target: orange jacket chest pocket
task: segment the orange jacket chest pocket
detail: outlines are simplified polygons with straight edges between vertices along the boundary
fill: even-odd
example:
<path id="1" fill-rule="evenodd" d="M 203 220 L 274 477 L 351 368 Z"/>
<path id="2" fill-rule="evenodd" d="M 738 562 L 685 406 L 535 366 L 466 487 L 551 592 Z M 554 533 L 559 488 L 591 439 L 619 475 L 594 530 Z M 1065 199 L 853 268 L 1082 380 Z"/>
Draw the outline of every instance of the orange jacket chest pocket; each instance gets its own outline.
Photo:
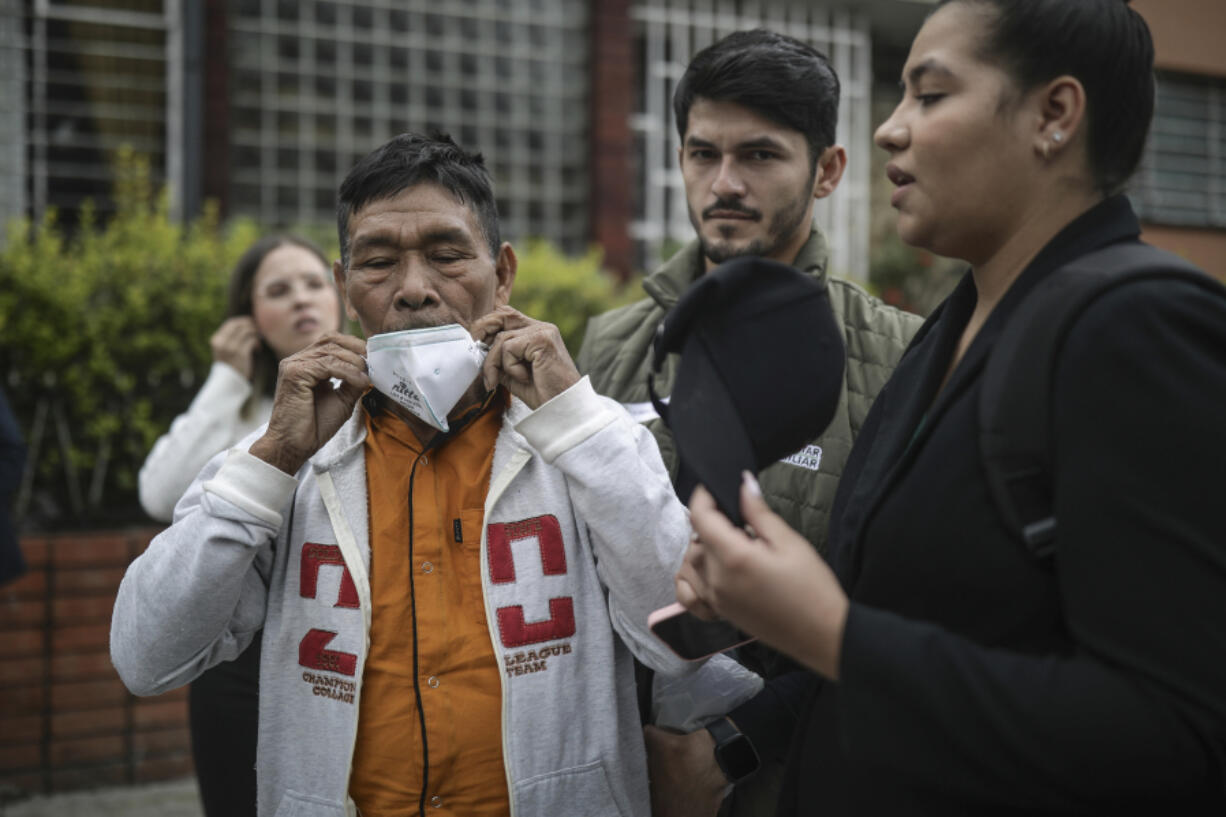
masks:
<path id="1" fill-rule="evenodd" d="M 467 617 L 484 627 L 487 623 L 482 584 L 481 549 L 484 524 L 484 508 L 462 509 L 459 517 L 451 520 L 454 551 L 455 578 L 458 585 L 459 595 Z"/>

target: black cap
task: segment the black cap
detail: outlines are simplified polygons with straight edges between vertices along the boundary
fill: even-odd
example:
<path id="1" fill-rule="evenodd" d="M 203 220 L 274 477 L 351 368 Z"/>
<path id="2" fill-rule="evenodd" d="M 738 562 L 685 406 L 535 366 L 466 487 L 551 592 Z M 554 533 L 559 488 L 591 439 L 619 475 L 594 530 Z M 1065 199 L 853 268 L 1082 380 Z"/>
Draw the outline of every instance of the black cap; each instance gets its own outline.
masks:
<path id="1" fill-rule="evenodd" d="M 655 407 L 674 436 L 680 462 L 674 483 L 679 497 L 687 502 L 697 484 L 702 483 L 713 494 L 721 510 L 737 525 L 743 524 L 738 501 L 742 470 L 755 473 L 802 448 L 826 428 L 834 416 L 842 389 L 845 355 L 841 333 L 833 315 L 825 285 L 816 278 L 783 264 L 760 258 L 743 257 L 723 263 L 697 279 L 662 320 L 654 344 L 653 371 L 658 371 L 667 353 L 680 352 L 675 382 L 667 406 L 658 399 L 649 376 L 649 387 Z"/>

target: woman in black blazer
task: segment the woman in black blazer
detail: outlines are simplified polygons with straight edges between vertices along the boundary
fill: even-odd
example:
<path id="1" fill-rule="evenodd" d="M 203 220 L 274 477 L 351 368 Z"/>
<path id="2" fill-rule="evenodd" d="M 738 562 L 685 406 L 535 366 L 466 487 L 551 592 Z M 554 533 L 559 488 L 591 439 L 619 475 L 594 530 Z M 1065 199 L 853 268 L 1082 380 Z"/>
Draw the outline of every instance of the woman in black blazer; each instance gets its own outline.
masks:
<path id="1" fill-rule="evenodd" d="M 678 578 L 678 599 L 700 614 L 722 616 L 803 662 L 822 678 L 795 738 L 781 815 L 1226 814 L 1226 435 L 1226 300 L 1206 287 L 1171 279 L 1128 284 L 1100 297 L 1078 318 L 1060 351 L 1052 380 L 1055 558 L 1037 559 L 1003 523 L 985 483 L 978 439 L 978 407 L 986 361 L 997 338 L 1036 283 L 1106 245 L 1139 247 L 1139 225 L 1120 189 L 1139 161 L 1153 108 L 1153 52 L 1147 26 L 1123 0 L 943 0 L 916 37 L 902 76 L 903 100 L 875 136 L 887 151 L 899 232 L 906 242 L 970 262 L 971 268 L 879 396 L 852 452 L 831 517 L 831 569 L 758 498 L 750 476 L 741 497 L 755 540 L 731 525 L 701 488 L 691 502 L 697 540 Z"/>

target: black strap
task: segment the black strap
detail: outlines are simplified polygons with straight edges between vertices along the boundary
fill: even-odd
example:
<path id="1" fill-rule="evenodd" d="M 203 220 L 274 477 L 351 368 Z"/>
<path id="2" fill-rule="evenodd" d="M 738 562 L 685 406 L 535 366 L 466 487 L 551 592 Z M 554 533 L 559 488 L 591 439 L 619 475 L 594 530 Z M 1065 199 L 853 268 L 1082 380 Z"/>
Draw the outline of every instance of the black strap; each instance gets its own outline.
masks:
<path id="1" fill-rule="evenodd" d="M 637 700 L 641 724 L 646 725 L 652 723 L 652 713 L 654 678 L 654 670 L 642 663 L 639 659 L 634 658 L 634 672 L 635 676 Z"/>
<path id="2" fill-rule="evenodd" d="M 1196 267 L 1168 253 L 1138 242 L 1124 242 L 1093 252 L 1039 282 L 1016 309 L 995 344 L 985 369 L 979 408 L 980 453 L 991 495 L 1006 526 L 1038 560 L 1054 556 L 1058 530 L 1053 506 L 1052 389 L 1058 354 L 1068 331 L 1085 308 L 1102 294 L 1130 282 L 1160 278 L 1176 278 L 1196 283 L 1226 296 L 1226 289 Z"/>

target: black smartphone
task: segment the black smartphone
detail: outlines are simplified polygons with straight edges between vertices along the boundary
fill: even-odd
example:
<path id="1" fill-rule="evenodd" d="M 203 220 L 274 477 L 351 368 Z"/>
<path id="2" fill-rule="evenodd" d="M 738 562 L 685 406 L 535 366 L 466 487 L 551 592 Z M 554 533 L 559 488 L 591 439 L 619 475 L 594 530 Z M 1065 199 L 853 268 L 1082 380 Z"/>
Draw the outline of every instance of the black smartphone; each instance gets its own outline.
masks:
<path id="1" fill-rule="evenodd" d="M 754 637 L 745 633 L 726 621 L 707 621 L 692 614 L 678 602 L 652 612 L 648 620 L 648 628 L 676 654 L 683 659 L 689 661 L 699 660 L 754 640 Z"/>

